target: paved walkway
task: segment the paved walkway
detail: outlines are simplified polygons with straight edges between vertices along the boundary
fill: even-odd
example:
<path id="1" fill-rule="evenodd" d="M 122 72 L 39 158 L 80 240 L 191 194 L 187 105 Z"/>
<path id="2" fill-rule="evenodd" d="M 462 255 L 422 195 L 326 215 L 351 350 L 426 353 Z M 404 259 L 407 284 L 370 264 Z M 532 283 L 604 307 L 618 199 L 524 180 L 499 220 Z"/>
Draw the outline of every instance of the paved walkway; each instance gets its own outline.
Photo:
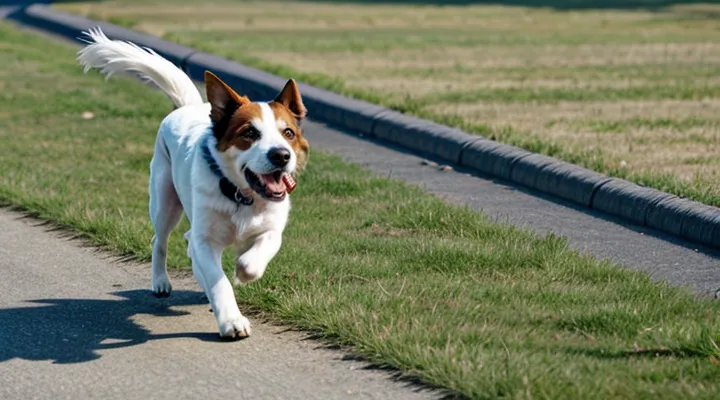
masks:
<path id="1" fill-rule="evenodd" d="M 155 299 L 147 289 L 150 275 L 149 265 L 113 262 L 107 256 L 88 247 L 81 247 L 82 242 L 63 238 L 31 219 L 21 219 L 19 214 L 0 209 L 0 385 L 0 400 L 30 399 L 207 399 L 426 399 L 440 396 L 412 384 L 393 380 L 387 372 L 365 369 L 366 364 L 344 359 L 345 353 L 324 348 L 322 344 L 297 333 L 253 320 L 253 337 L 237 342 L 220 342 L 215 323 L 206 301 L 191 276 L 175 276 L 173 296 L 165 300 Z"/>

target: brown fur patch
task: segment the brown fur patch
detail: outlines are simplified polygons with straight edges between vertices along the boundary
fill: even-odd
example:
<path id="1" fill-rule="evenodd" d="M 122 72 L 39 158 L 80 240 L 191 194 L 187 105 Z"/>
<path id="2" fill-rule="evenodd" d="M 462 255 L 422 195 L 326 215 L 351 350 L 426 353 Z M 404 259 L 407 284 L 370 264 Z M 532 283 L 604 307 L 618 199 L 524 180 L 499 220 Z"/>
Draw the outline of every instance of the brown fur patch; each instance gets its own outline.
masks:
<path id="1" fill-rule="evenodd" d="M 290 112 L 294 114 L 296 118 L 303 119 L 306 115 L 307 111 L 302 101 L 302 98 L 297 83 L 292 79 L 290 79 L 275 99 L 274 101 L 284 105 L 288 108 Z"/>
<path id="2" fill-rule="evenodd" d="M 285 122 L 286 126 L 294 133 L 294 137 L 288 137 L 282 130 L 280 133 L 291 146 L 297 157 L 297 169 L 302 170 L 306 165 L 309 153 L 309 143 L 303 136 L 299 121 L 293 113 L 284 105 L 275 101 L 268 104 L 274 113 L 276 119 Z"/>
<path id="3" fill-rule="evenodd" d="M 247 103 L 238 108 L 233 114 L 229 121 L 227 131 L 218 140 L 217 150 L 223 152 L 227 150 L 231 147 L 235 147 L 240 150 L 245 151 L 259 138 L 259 134 L 256 129 L 252 127 L 251 122 L 254 118 L 262 120 L 262 110 L 258 104 L 254 103 Z"/>
<path id="4" fill-rule="evenodd" d="M 252 126 L 251 121 L 255 119 L 262 119 L 262 110 L 259 104 L 250 102 L 247 97 L 239 95 L 231 88 L 211 72 L 205 71 L 205 77 L 208 100 L 211 104 L 211 118 L 213 122 L 213 131 L 218 141 L 217 148 L 218 152 L 224 152 L 233 147 L 243 151 L 248 150 L 260 136 L 259 132 Z M 279 132 L 291 146 L 297 157 L 297 169 L 302 171 L 307 161 L 309 150 L 309 144 L 303 136 L 299 121 L 305 116 L 306 110 L 303 104 L 297 85 L 294 80 L 289 80 L 274 102 L 268 103 L 275 115 L 276 119 L 284 122 L 285 127 Z"/>

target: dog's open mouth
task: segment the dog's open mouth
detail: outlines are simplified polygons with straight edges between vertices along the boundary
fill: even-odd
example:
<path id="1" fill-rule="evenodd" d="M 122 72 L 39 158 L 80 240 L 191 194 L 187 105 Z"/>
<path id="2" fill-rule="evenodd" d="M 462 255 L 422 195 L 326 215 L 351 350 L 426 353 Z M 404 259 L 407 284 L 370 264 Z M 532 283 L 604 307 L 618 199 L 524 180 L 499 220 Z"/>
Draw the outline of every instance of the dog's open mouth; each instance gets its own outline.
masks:
<path id="1" fill-rule="evenodd" d="M 251 188 L 261 196 L 266 199 L 272 201 L 282 201 L 286 196 L 288 189 L 284 179 L 283 178 L 285 174 L 283 171 L 279 170 L 266 174 L 256 174 L 248 168 L 245 168 L 244 174 Z"/>

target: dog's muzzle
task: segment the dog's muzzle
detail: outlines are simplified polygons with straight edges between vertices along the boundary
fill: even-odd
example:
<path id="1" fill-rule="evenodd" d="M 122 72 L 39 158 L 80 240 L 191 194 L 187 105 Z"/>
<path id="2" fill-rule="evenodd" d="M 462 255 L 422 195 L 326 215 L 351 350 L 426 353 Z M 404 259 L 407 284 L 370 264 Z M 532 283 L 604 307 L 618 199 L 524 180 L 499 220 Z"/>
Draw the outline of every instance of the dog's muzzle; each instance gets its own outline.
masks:
<path id="1" fill-rule="evenodd" d="M 290 175 L 290 174 L 279 169 L 270 173 L 262 174 L 257 174 L 245 167 L 244 174 L 246 179 L 252 189 L 262 197 L 270 201 L 283 201 L 287 194 L 293 191 L 296 186 L 294 179 Z"/>

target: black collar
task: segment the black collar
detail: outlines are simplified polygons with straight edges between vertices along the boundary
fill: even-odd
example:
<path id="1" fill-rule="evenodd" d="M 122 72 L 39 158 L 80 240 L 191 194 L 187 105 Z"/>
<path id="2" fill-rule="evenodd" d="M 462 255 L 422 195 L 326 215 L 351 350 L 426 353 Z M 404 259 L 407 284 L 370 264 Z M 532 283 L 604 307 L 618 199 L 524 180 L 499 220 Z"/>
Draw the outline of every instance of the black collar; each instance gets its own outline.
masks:
<path id="1" fill-rule="evenodd" d="M 202 154 L 210 169 L 219 179 L 219 189 L 224 196 L 238 205 L 244 205 L 248 206 L 253 204 L 254 201 L 252 197 L 247 197 L 243 196 L 240 189 L 231 182 L 228 178 L 224 176 L 211 151 L 208 144 L 209 136 L 208 136 L 203 140 L 202 149 Z"/>

